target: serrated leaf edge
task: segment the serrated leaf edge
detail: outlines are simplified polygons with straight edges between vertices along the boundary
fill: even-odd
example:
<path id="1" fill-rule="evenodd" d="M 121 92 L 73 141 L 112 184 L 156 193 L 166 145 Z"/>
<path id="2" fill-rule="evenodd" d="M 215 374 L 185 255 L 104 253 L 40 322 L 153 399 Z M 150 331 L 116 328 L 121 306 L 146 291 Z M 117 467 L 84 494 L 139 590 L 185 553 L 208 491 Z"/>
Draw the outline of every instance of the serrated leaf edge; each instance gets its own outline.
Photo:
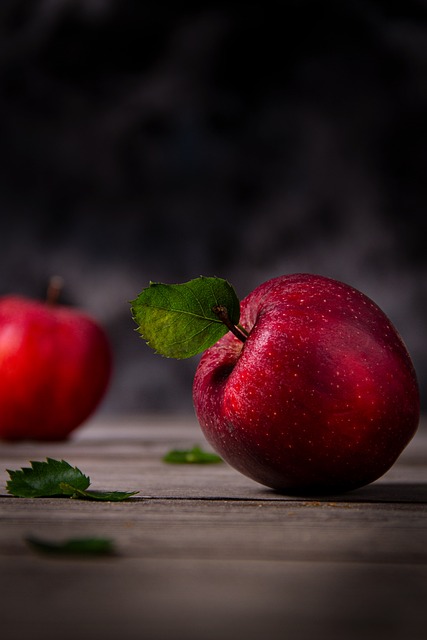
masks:
<path id="1" fill-rule="evenodd" d="M 23 477 L 24 479 L 41 469 L 50 466 L 58 470 L 58 467 L 66 465 L 67 469 L 77 472 L 87 483 L 86 488 L 90 486 L 90 477 L 86 475 L 76 466 L 73 467 L 70 463 L 63 459 L 59 460 L 47 456 L 45 461 L 29 460 L 30 467 L 23 467 L 17 470 L 6 470 L 10 477 L 6 484 L 7 492 L 16 497 L 55 497 L 63 495 L 67 495 L 60 492 L 52 494 L 53 493 L 43 493 L 39 495 L 30 496 L 15 492 L 12 486 L 16 479 Z M 58 482 L 58 488 L 60 489 L 61 482 Z M 31 489 L 31 484 L 26 485 Z"/>
<path id="2" fill-rule="evenodd" d="M 199 301 L 192 290 L 188 285 L 193 282 L 199 280 L 204 280 L 210 288 L 213 297 L 218 305 L 218 300 L 211 282 L 215 279 L 220 280 L 228 286 L 234 294 L 237 301 L 236 309 L 232 309 L 237 313 L 236 325 L 240 317 L 240 304 L 237 295 L 233 286 L 227 279 L 216 276 L 205 276 L 201 275 L 183 283 L 164 283 L 156 281 L 149 281 L 148 287 L 143 288 L 137 297 L 129 302 L 131 309 L 131 315 L 134 322 L 138 325 L 135 330 L 153 351 L 157 355 L 167 358 L 176 359 L 186 359 L 196 355 L 208 347 L 190 352 L 186 355 L 171 355 L 162 353 L 152 346 L 152 340 L 148 339 L 137 320 L 134 306 L 146 290 L 157 286 L 178 287 L 187 285 L 189 291 L 201 306 Z M 210 345 L 214 344 L 229 331 L 220 319 L 214 316 L 210 317 L 176 309 L 170 309 L 158 306 L 156 309 L 164 311 L 178 311 L 188 316 L 200 319 L 206 321 L 206 326 L 193 335 L 193 338 L 204 331 L 208 330 L 210 326 L 215 324 L 223 326 L 223 332 Z M 185 339 L 170 344 L 175 345 L 184 343 Z M 147 305 L 140 305 L 145 307 L 154 308 Z"/>

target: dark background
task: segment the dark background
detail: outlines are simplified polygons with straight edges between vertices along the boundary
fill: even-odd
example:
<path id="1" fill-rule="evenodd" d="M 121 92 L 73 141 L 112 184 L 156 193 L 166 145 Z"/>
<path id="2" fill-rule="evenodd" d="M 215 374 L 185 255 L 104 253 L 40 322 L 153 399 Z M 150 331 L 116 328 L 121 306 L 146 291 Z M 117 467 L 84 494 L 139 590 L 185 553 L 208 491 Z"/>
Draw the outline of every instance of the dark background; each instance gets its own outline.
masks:
<path id="1" fill-rule="evenodd" d="M 58 273 L 65 278 L 64 300 L 93 312 L 108 330 L 115 352 L 115 375 L 101 411 L 114 413 L 143 411 L 192 412 L 191 385 L 197 358 L 177 363 L 152 354 L 134 330 L 128 303 L 150 281 L 181 282 L 202 274 L 223 276 L 232 282 L 241 298 L 267 278 L 298 271 L 310 271 L 344 280 L 372 297 L 394 321 L 414 358 L 424 402 L 427 373 L 427 264 L 425 246 L 427 194 L 427 4 L 423 1 L 288 1 L 271 8 L 267 3 L 175 5 L 125 0 L 0 0 L 0 294 L 16 292 L 43 298 L 49 275 Z"/>

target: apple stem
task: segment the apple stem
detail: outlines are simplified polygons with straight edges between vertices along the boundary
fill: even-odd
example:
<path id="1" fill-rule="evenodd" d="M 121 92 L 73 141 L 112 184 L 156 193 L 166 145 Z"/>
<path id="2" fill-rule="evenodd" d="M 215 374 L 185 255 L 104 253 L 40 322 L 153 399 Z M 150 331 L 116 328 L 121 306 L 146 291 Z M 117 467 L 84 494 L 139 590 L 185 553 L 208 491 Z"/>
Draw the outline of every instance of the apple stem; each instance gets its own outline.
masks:
<path id="1" fill-rule="evenodd" d="M 245 342 L 247 337 L 250 334 L 240 325 L 234 325 L 230 319 L 227 308 L 222 305 L 215 305 L 212 309 L 219 319 L 240 341 Z"/>
<path id="2" fill-rule="evenodd" d="M 237 327 L 247 338 L 249 336 L 249 332 L 240 324 L 238 324 Z"/>
<path id="3" fill-rule="evenodd" d="M 64 284 L 64 279 L 60 276 L 52 276 L 49 281 L 46 296 L 46 303 L 49 305 L 54 305 L 58 303 L 59 297 L 63 288 Z"/>

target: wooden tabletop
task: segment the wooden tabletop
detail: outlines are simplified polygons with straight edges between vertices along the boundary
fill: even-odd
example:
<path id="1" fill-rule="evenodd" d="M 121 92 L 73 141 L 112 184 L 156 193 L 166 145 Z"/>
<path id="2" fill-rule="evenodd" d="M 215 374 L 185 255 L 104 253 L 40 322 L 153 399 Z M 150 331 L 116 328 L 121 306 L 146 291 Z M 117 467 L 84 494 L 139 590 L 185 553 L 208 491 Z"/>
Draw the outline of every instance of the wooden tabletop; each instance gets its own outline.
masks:
<path id="1" fill-rule="evenodd" d="M 193 417 L 176 420 L 145 416 L 133 418 L 95 419 L 83 427 L 67 443 L 0 443 L 0 630 L 6 640 L 236 640 L 364 639 L 410 640 L 427 639 L 427 429 L 424 424 L 394 467 L 376 483 L 345 495 L 301 500 L 280 495 L 249 480 L 223 463 L 216 465 L 169 465 L 161 459 L 170 448 L 189 448 L 196 444 L 208 448 Z M 6 493 L 7 469 L 18 469 L 48 457 L 66 460 L 90 476 L 92 489 L 137 490 L 141 493 L 124 503 L 97 502 L 65 498 L 15 498 Z M 105 557 L 44 555 L 27 545 L 28 535 L 56 542 L 83 536 L 100 536 L 112 539 L 116 553 Z"/>

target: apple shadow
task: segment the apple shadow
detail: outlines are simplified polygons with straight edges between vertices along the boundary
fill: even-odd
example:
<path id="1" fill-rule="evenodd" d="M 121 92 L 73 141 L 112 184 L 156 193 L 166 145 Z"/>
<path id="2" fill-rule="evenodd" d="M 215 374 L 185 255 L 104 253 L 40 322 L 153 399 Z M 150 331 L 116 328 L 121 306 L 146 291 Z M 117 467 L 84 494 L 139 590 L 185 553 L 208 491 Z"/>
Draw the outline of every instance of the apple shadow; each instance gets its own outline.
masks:
<path id="1" fill-rule="evenodd" d="M 427 503 L 427 483 L 422 483 L 383 482 L 374 484 L 350 492 L 347 497 L 349 501 L 372 502 L 416 503 Z"/>
<path id="2" fill-rule="evenodd" d="M 357 489 L 338 494 L 325 494 L 317 495 L 314 493 L 309 493 L 302 495 L 289 494 L 272 490 L 266 490 L 270 496 L 275 495 L 277 500 L 282 495 L 284 500 L 299 501 L 307 501 L 314 500 L 318 502 L 365 503 L 390 503 L 413 504 L 427 504 L 427 483 L 419 483 L 379 482 Z"/>

